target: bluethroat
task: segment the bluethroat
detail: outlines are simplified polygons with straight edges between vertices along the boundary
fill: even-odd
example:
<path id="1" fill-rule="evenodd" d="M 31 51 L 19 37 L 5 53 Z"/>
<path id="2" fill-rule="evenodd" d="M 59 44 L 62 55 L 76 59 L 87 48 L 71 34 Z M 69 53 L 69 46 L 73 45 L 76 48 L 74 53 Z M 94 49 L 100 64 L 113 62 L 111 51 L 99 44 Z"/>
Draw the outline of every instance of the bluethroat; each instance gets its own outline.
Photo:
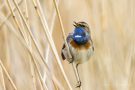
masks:
<path id="1" fill-rule="evenodd" d="M 68 52 L 66 47 L 65 44 L 64 44 L 62 48 L 61 55 L 63 60 L 67 60 L 68 62 L 72 63 L 75 74 L 77 80 L 77 84 L 76 87 L 80 87 L 81 86 L 81 82 L 78 70 L 78 65 L 83 63 L 89 60 L 94 51 L 94 48 L 93 41 L 92 41 L 90 29 L 87 23 L 85 22 L 74 22 L 74 24 L 73 24 L 75 28 L 73 33 L 71 33 L 68 35 L 66 40 L 68 44 L 70 53 L 72 57 L 72 59 L 69 59 Z"/>

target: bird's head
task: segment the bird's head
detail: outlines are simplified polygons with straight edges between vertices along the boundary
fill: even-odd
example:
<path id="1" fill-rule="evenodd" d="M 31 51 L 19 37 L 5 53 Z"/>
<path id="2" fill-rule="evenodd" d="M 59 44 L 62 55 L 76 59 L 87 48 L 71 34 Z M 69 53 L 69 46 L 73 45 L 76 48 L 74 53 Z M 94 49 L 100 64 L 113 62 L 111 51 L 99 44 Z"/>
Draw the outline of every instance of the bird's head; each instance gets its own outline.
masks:
<path id="1" fill-rule="evenodd" d="M 78 44 L 82 45 L 86 43 L 90 40 L 90 32 L 88 24 L 85 22 L 77 22 L 79 23 L 75 22 L 74 23 L 75 28 L 74 31 L 73 36 L 73 40 Z"/>

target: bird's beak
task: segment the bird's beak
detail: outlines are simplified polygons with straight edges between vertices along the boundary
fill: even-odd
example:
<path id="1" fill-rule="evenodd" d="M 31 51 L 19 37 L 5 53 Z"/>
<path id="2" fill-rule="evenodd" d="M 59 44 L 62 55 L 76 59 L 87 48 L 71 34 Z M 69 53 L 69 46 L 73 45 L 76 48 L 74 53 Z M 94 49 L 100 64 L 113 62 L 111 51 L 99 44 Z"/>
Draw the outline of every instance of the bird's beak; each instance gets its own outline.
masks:
<path id="1" fill-rule="evenodd" d="M 78 25 L 78 23 L 74 21 L 74 24 L 73 24 L 76 28 Z"/>

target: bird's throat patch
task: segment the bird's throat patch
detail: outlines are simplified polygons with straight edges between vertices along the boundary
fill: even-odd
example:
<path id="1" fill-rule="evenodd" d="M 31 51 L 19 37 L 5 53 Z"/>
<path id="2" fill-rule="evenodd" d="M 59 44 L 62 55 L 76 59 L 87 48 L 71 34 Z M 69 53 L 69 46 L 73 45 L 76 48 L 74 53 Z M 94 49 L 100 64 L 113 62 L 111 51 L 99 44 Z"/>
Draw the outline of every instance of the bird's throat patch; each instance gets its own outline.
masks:
<path id="1" fill-rule="evenodd" d="M 74 47 L 76 49 L 89 49 L 91 45 L 90 42 L 86 42 L 88 43 L 82 45 L 78 45 L 73 39 L 70 43 L 72 47 Z"/>

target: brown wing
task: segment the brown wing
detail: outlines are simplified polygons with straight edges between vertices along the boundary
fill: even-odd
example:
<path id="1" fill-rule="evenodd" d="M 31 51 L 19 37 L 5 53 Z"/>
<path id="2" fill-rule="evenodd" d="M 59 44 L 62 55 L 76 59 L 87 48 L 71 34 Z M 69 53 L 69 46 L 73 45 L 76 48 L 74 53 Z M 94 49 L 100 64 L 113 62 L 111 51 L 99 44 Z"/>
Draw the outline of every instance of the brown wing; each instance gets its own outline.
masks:
<path id="1" fill-rule="evenodd" d="M 62 60 L 63 59 L 64 60 L 68 58 L 67 50 L 66 49 L 66 45 L 64 43 L 61 51 Z M 72 39 L 72 33 L 69 33 L 68 37 L 66 39 L 67 43 L 71 43 L 70 42 Z"/>
<path id="2" fill-rule="evenodd" d="M 61 50 L 61 55 L 63 60 L 65 60 L 66 59 L 62 51 Z M 62 48 L 62 50 L 65 49 L 65 43 Z"/>

